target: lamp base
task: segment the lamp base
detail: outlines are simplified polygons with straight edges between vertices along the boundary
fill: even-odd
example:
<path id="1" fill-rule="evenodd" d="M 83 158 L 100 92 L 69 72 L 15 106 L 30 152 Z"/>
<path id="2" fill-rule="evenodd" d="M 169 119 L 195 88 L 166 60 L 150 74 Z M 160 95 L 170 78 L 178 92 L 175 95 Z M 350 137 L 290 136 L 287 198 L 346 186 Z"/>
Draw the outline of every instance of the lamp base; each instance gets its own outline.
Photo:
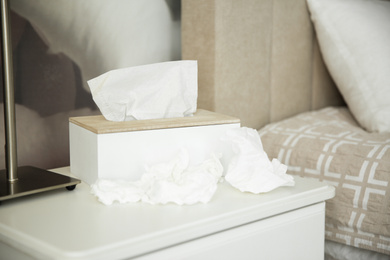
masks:
<path id="1" fill-rule="evenodd" d="M 6 170 L 0 170 L 0 202 L 6 200 L 28 195 L 34 194 L 61 188 L 66 188 L 69 190 L 73 190 L 81 181 L 77 179 L 45 170 L 30 166 L 21 166 L 23 167 L 18 167 L 17 172 L 18 179 L 14 182 L 10 182 L 7 178 Z"/>

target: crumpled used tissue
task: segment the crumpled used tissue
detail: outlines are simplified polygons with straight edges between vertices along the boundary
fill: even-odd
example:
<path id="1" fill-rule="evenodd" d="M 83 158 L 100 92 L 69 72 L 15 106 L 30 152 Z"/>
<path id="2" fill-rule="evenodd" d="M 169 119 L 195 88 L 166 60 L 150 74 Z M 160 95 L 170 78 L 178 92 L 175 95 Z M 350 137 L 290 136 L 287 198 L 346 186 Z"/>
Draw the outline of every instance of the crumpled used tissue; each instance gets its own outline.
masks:
<path id="1" fill-rule="evenodd" d="M 171 202 L 180 205 L 186 204 L 191 205 L 199 202 L 206 203 L 211 199 L 217 189 L 217 185 L 221 178 L 223 173 L 223 168 L 217 156 L 212 154 L 211 158 L 196 166 L 189 166 L 189 154 L 187 150 L 182 149 L 174 160 L 164 163 L 154 165 L 146 168 L 146 172 L 142 176 L 140 180 L 134 182 L 119 180 L 98 179 L 96 183 L 91 186 L 91 192 L 104 204 L 109 205 L 116 201 L 120 203 L 136 202 L 140 201 L 152 204 L 165 204 Z"/>
<path id="2" fill-rule="evenodd" d="M 259 134 L 255 129 L 243 127 L 228 130 L 223 138 L 224 141 L 231 143 L 234 155 L 232 157 L 225 175 L 225 180 L 233 186 L 243 192 L 249 192 L 257 194 L 267 192 L 281 186 L 295 186 L 294 178 L 286 173 L 288 167 L 280 163 L 277 159 L 273 159 L 271 162 L 263 148 Z"/>
<path id="3" fill-rule="evenodd" d="M 103 115 L 107 120 L 114 121 L 123 121 L 179 117 L 190 116 L 196 111 L 197 105 L 197 61 L 184 60 L 178 61 L 165 62 L 119 69 L 110 71 L 88 81 L 89 86 L 94 100 Z"/>
<path id="4" fill-rule="evenodd" d="M 190 159 L 188 150 L 183 148 L 173 160 L 147 167 L 140 180 L 134 182 L 121 180 L 98 179 L 91 187 L 91 191 L 103 204 L 110 205 L 116 201 L 120 203 L 139 202 L 144 202 L 152 204 L 165 204 L 171 202 L 180 205 L 191 205 L 199 202 L 208 203 L 216 191 L 218 183 L 223 179 L 223 167 L 216 155 L 196 166 L 189 166 Z M 262 145 L 260 137 L 255 129 L 242 127 L 227 130 L 225 134 L 221 139 L 229 144 L 233 152 L 233 156 L 229 159 L 229 163 L 224 178 L 230 184 L 242 192 L 250 192 L 255 194 L 268 192 L 282 186 L 295 186 L 294 178 L 290 175 L 286 174 L 287 168 L 276 159 L 270 161 Z"/>

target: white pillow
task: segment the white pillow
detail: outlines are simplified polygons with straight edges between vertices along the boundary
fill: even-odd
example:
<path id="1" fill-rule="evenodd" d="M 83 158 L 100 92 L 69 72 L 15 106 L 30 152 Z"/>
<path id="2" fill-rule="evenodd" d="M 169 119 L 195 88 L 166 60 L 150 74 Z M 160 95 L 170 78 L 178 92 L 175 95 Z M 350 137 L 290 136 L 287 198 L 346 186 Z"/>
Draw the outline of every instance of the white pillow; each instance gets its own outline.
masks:
<path id="1" fill-rule="evenodd" d="M 362 127 L 369 131 L 390 132 L 390 1 L 366 0 L 307 0 L 323 56 L 327 66 L 350 110 Z"/>
<path id="2" fill-rule="evenodd" d="M 165 0 L 128 0 L 124 1 L 118 0 L 84 0 L 80 1 L 60 0 L 53 1 L 41 0 L 11 0 L 10 5 L 12 10 L 28 20 L 46 42 L 52 53 L 64 53 L 80 67 L 84 83 L 87 90 L 86 81 L 111 70 L 127 67 L 180 59 L 181 55 L 180 40 L 180 21 L 173 19 L 171 11 Z"/>

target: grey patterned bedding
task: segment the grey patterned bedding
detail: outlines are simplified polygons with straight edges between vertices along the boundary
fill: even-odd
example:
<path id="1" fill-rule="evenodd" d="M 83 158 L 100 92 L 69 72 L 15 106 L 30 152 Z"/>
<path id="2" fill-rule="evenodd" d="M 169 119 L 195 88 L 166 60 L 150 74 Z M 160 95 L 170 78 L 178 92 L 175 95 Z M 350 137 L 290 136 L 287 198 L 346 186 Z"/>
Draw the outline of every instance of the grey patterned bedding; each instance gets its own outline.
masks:
<path id="1" fill-rule="evenodd" d="M 348 109 L 344 107 L 329 107 L 322 110 L 304 113 L 280 122 L 270 124 L 259 130 L 264 149 L 270 158 L 277 158 L 283 163 L 288 165 L 288 173 L 328 182 L 336 187 L 336 196 L 327 202 L 326 211 L 326 239 L 359 248 L 363 248 L 390 255 L 390 133 L 369 133 L 363 130 L 355 121 Z"/>

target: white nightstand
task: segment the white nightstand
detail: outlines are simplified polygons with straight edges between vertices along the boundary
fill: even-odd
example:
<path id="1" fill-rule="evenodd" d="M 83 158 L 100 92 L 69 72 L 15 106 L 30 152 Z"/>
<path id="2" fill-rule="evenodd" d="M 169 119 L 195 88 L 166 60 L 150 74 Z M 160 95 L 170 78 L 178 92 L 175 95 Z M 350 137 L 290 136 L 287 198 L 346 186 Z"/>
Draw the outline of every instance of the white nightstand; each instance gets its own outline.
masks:
<path id="1" fill-rule="evenodd" d="M 89 186 L 83 183 L 79 184 L 74 191 L 59 190 L 3 202 L 0 206 L 0 259 L 126 259 L 130 258 L 149 259 L 316 259 L 323 259 L 324 249 L 325 200 L 334 197 L 335 189 L 331 186 L 317 181 L 295 177 L 296 187 L 282 187 L 268 193 L 259 195 L 242 193 L 225 183 L 221 183 L 210 203 L 190 206 L 165 205 L 131 204 L 106 206 L 98 202 L 90 192 Z M 52 170 L 64 174 L 69 174 L 69 168 Z"/>

